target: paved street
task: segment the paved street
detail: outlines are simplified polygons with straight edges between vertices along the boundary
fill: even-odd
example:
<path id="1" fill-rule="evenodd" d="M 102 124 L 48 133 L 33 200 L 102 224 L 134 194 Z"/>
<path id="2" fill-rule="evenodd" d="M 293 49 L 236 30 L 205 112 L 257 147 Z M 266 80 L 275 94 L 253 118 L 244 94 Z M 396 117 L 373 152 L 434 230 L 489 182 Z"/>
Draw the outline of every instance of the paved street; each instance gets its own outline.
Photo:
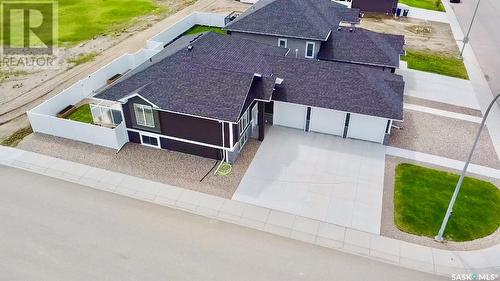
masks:
<path id="1" fill-rule="evenodd" d="M 500 53 L 498 47 L 500 44 L 500 34 L 497 29 L 500 24 L 500 1 L 496 0 L 481 0 L 477 16 L 471 31 L 470 39 L 470 43 L 479 62 L 484 73 L 487 77 L 490 87 L 494 93 L 500 93 Z M 464 34 L 466 33 L 472 17 L 477 0 L 465 0 L 458 4 L 452 4 L 456 15 Z"/>
<path id="2" fill-rule="evenodd" d="M 450 279 L 417 272 L 355 256 L 204 218 L 179 211 L 87 188 L 20 170 L 0 166 L 1 191 L 0 202 L 0 280 L 334 280 L 446 280 Z"/>

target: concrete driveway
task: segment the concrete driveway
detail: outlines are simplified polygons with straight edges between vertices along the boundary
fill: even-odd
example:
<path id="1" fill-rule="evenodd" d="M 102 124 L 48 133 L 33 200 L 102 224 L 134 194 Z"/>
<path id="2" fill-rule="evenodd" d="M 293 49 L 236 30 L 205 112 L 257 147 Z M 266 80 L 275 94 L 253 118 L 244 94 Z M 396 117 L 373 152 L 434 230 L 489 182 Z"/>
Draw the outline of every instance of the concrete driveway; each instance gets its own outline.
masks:
<path id="1" fill-rule="evenodd" d="M 274 126 L 269 128 L 265 139 L 255 156 L 232 199 L 279 210 L 311 218 L 378 234 L 380 233 L 385 157 L 385 147 L 378 144 L 348 139 L 327 135 Z"/>

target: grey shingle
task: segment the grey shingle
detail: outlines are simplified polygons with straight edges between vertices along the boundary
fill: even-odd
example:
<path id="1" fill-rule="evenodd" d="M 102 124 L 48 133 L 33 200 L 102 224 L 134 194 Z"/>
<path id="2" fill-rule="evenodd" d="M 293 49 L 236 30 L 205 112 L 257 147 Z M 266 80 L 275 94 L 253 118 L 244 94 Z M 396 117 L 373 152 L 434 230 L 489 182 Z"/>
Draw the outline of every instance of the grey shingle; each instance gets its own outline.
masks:
<path id="1" fill-rule="evenodd" d="M 104 89 L 95 96 L 98 98 L 112 100 L 119 100 L 133 93 L 138 93 L 162 109 L 182 113 L 232 122 L 238 122 L 240 110 L 244 103 L 256 72 L 268 77 L 273 73 L 267 57 L 282 56 L 286 53 L 285 49 L 230 36 L 213 33 L 206 33 L 191 44 L 193 49 L 181 48 L 176 44 L 178 51 L 172 55 L 170 50 L 164 50 L 169 56 L 161 53 L 153 57 L 153 65 L 148 62 L 138 68 L 140 70 L 125 76 L 116 83 Z M 270 99 L 273 87 L 268 84 L 260 89 L 269 91 L 258 95 Z"/>
<path id="2" fill-rule="evenodd" d="M 318 54 L 318 59 L 359 63 L 386 66 L 395 67 L 399 67 L 400 54 L 404 54 L 403 45 L 404 47 L 404 36 L 379 33 L 360 28 L 353 28 L 351 33 L 348 27 L 341 30 L 334 30 L 327 41 L 322 43 L 321 48 Z"/>
<path id="3" fill-rule="evenodd" d="M 341 4 L 336 3 L 330 0 L 260 0 L 253 6 L 234 21 L 227 25 L 225 30 L 290 37 L 318 40 L 325 41 L 329 33 L 339 25 L 340 21 L 353 22 L 359 22 L 359 9 L 350 9 Z"/>
<path id="4" fill-rule="evenodd" d="M 284 79 L 282 86 L 277 87 L 273 95 L 273 100 L 284 101 L 305 105 L 331 109 L 399 120 L 403 120 L 403 105 L 404 83 L 402 77 L 382 70 L 365 66 L 333 62 L 281 57 L 275 59 L 273 65 L 276 76 Z"/>
<path id="5" fill-rule="evenodd" d="M 401 76 L 370 67 L 344 63 L 291 58 L 284 57 L 286 49 L 275 47 L 236 37 L 207 33 L 192 43 L 192 49 L 182 48 L 169 56 L 157 55 L 163 59 L 157 63 L 153 56 L 153 64 L 141 67 L 139 71 L 133 72 L 96 95 L 99 99 L 118 100 L 132 93 L 138 93 L 162 109 L 186 114 L 232 122 L 237 122 L 244 107 L 249 105 L 253 99 L 269 100 L 271 98 L 295 103 L 400 120 L 403 113 L 403 97 L 404 83 Z M 285 79 L 282 85 L 277 87 L 273 94 L 275 83 L 277 77 Z M 255 77 L 254 73 L 260 73 L 262 77 Z"/>

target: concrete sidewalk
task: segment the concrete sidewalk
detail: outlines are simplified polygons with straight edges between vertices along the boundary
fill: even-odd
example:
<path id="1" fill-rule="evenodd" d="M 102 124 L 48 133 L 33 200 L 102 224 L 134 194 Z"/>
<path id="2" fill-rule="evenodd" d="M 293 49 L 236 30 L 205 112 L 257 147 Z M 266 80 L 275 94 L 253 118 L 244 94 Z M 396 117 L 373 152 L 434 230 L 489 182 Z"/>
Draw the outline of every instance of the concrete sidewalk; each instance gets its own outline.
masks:
<path id="1" fill-rule="evenodd" d="M 399 9 L 400 8 L 407 8 L 410 10 L 408 16 L 408 17 L 415 18 L 423 20 L 433 21 L 445 23 L 448 23 L 449 21 L 445 12 L 436 11 L 425 9 L 418 8 L 409 6 L 404 4 L 398 4 Z"/>
<path id="2" fill-rule="evenodd" d="M 500 273 L 500 245 L 485 249 L 473 251 L 451 251 L 432 248 L 388 238 L 282 212 L 179 188 L 92 167 L 17 149 L 0 146 L 0 164 L 22 169 L 41 174 L 141 200 L 240 225 L 286 237 L 371 258 L 377 260 L 417 270 L 444 275 L 460 273 Z"/>

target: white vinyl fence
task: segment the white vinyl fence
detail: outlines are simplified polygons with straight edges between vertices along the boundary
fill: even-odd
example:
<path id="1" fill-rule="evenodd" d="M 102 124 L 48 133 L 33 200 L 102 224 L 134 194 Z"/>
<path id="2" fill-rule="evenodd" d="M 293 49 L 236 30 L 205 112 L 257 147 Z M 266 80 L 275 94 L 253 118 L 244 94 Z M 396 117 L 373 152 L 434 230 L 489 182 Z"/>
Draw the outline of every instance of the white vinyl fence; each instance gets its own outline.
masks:
<path id="1" fill-rule="evenodd" d="M 196 25 L 206 25 L 220 27 L 224 27 L 226 14 L 203 13 L 195 12 L 155 36 L 147 41 L 147 47 L 138 51 L 133 54 L 125 54 L 88 76 L 88 77 L 77 82 L 57 95 L 49 99 L 31 110 L 27 112 L 28 117 L 34 132 L 37 132 L 98 145 L 119 150 L 128 140 L 127 132 L 124 122 L 113 128 L 108 128 L 60 118 L 55 115 L 68 106 L 77 104 L 84 99 L 93 97 L 99 89 L 106 85 L 107 80 L 114 75 L 120 73 L 122 74 L 137 67 L 147 61 L 161 50 L 164 46 L 177 38 L 190 28 Z"/>

